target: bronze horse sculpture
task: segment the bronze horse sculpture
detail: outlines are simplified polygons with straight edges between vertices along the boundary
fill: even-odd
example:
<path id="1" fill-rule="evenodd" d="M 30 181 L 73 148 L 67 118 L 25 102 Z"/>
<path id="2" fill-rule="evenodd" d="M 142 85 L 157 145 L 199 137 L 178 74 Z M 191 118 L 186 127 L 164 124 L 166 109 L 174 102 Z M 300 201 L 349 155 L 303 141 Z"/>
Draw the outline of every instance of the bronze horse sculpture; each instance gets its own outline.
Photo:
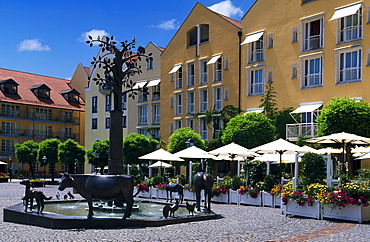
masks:
<path id="1" fill-rule="evenodd" d="M 212 175 L 205 173 L 205 162 L 201 162 L 201 166 L 198 168 L 200 168 L 194 177 L 194 185 L 196 196 L 196 207 L 198 211 L 200 211 L 201 203 L 201 190 L 205 189 L 204 190 L 204 207 L 208 212 L 211 211 L 211 207 L 212 189 L 214 183 L 214 179 Z"/>
<path id="2" fill-rule="evenodd" d="M 67 187 L 73 187 L 80 195 L 86 199 L 89 207 L 88 219 L 91 219 L 93 214 L 93 209 L 92 200 L 97 199 L 110 201 L 111 200 L 117 200 L 126 203 L 126 210 L 124 215 L 122 219 L 130 218 L 133 204 L 134 202 L 134 198 L 137 194 L 133 195 L 134 185 L 134 181 L 135 177 L 128 175 L 70 175 L 66 172 L 62 177 L 58 189 L 62 191 Z"/>
<path id="3" fill-rule="evenodd" d="M 183 201 L 183 197 L 184 195 L 183 190 L 183 186 L 181 184 L 177 183 L 173 184 L 169 183 L 169 181 L 167 177 L 164 177 L 164 179 L 166 186 L 166 188 L 167 202 L 170 198 L 170 202 L 172 202 L 172 194 L 173 192 L 177 192 L 179 197 L 179 203 L 182 203 Z"/>

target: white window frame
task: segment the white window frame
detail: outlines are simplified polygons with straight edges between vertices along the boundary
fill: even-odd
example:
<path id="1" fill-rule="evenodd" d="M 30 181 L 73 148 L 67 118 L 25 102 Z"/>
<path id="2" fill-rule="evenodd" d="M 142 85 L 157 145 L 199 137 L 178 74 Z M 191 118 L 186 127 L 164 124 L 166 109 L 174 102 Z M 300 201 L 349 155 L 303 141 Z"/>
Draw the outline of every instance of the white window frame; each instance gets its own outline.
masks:
<path id="1" fill-rule="evenodd" d="M 154 58 L 148 58 L 148 60 L 146 62 L 146 70 L 150 70 L 154 69 Z"/>
<path id="2" fill-rule="evenodd" d="M 256 41 L 252 42 L 248 44 L 248 63 L 253 63 L 260 62 L 265 60 L 265 43 L 264 39 L 265 37 L 265 33 L 263 33 L 263 35 Z"/>
<path id="3" fill-rule="evenodd" d="M 223 94 L 222 85 L 214 85 L 213 88 L 213 109 L 216 110 L 222 110 Z"/>
<path id="4" fill-rule="evenodd" d="M 196 73 L 195 62 L 193 61 L 187 63 L 187 87 L 191 87 L 195 85 L 195 79 Z"/>
<path id="5" fill-rule="evenodd" d="M 216 139 L 219 138 L 219 133 L 222 129 L 222 121 L 220 115 L 216 115 L 219 117 L 217 118 L 213 118 L 213 124 L 212 126 L 214 130 L 213 131 L 214 137 L 212 138 Z M 215 121 L 216 121 L 218 125 L 215 125 Z"/>
<path id="6" fill-rule="evenodd" d="M 355 14 L 336 19 L 337 29 L 337 44 L 350 42 L 362 39 L 363 33 L 363 7 L 361 6 L 357 12 Z M 354 17 L 358 18 L 357 19 L 357 24 L 348 26 L 345 25 L 352 24 L 348 22 L 354 21 Z M 339 8 L 342 8 L 351 7 L 350 5 L 354 5 L 352 4 Z M 358 2 L 354 4 L 358 5 Z M 338 10 L 337 8 L 336 11 Z M 345 26 L 347 27 L 342 27 Z"/>
<path id="7" fill-rule="evenodd" d="M 148 124 L 148 106 L 146 105 L 142 105 L 144 106 L 138 106 L 138 123 L 139 125 L 143 125 Z"/>
<path id="8" fill-rule="evenodd" d="M 301 80 L 301 89 L 312 88 L 321 87 L 323 86 L 324 70 L 324 57 L 323 52 L 318 52 L 320 53 L 316 53 L 303 56 L 300 57 L 301 73 L 300 72 Z M 306 76 L 306 67 L 310 73 L 309 72 Z M 315 65 L 313 66 L 310 64 L 314 63 Z M 316 66 L 316 64 L 317 63 L 320 65 Z"/>
<path id="9" fill-rule="evenodd" d="M 155 104 L 152 106 L 153 116 L 153 124 L 159 124 L 160 122 L 160 104 Z"/>
<path id="10" fill-rule="evenodd" d="M 107 130 L 109 130 L 111 126 L 110 121 L 110 117 L 105 117 L 104 121 L 105 119 L 104 128 Z"/>
<path id="11" fill-rule="evenodd" d="M 297 79 L 298 77 L 298 63 L 293 63 L 292 66 L 292 75 L 291 79 Z"/>
<path id="12" fill-rule="evenodd" d="M 14 140 L 2 139 L 2 144 L 1 151 L 4 153 L 14 153 L 15 151 L 15 144 L 20 143 L 19 140 Z M 36 161 L 35 163 L 37 163 Z"/>
<path id="13" fill-rule="evenodd" d="M 187 96 L 186 100 L 187 104 L 187 114 L 194 114 L 195 112 L 195 90 L 193 89 L 189 90 L 187 90 Z"/>
<path id="14" fill-rule="evenodd" d="M 207 58 L 204 58 L 199 60 L 199 68 L 200 72 L 199 75 L 200 75 L 199 79 L 200 85 L 207 84 L 208 82 L 208 71 L 209 69 L 207 64 L 208 60 Z"/>
<path id="15" fill-rule="evenodd" d="M 175 89 L 181 89 L 183 86 L 183 70 L 182 65 L 175 74 L 174 72 L 175 76 L 176 74 L 175 83 Z"/>
<path id="16" fill-rule="evenodd" d="M 192 129 L 193 130 L 195 130 L 195 121 L 193 117 L 186 117 L 186 127 L 188 127 Z"/>
<path id="17" fill-rule="evenodd" d="M 220 82 L 224 79 L 222 77 L 223 75 L 223 59 L 221 55 L 214 64 L 214 69 L 213 82 Z"/>
<path id="18" fill-rule="evenodd" d="M 355 46 L 351 46 L 335 49 L 335 59 L 336 65 L 335 63 L 336 73 L 336 84 L 343 84 L 347 83 L 360 82 L 362 79 L 362 68 L 363 64 L 362 61 L 362 47 L 361 45 L 357 45 Z M 357 51 L 357 64 L 354 68 L 354 66 L 346 67 L 344 71 L 344 80 L 341 81 L 342 72 L 341 67 L 341 57 L 345 58 L 345 62 L 349 56 L 348 56 L 344 54 L 353 53 Z M 349 74 L 353 75 L 356 74 L 357 78 L 353 78 L 347 79 L 347 75 L 349 75 Z M 348 72 L 352 72 L 352 74 L 350 73 Z"/>
<path id="19" fill-rule="evenodd" d="M 323 12 L 319 14 L 315 15 L 304 18 L 301 19 L 301 30 L 302 28 L 301 34 L 302 44 L 301 49 L 302 47 L 302 52 L 323 48 L 324 42 L 324 25 L 323 16 L 324 18 Z M 311 30 L 312 24 L 314 22 L 319 20 L 320 22 L 320 33 L 317 35 L 312 35 L 309 33 L 306 32 L 310 30 Z"/>
<path id="20" fill-rule="evenodd" d="M 268 68 L 267 71 L 267 83 L 273 82 L 273 75 L 272 68 Z"/>
<path id="21" fill-rule="evenodd" d="M 296 26 L 292 28 L 292 43 L 294 43 L 298 42 L 298 27 Z"/>
<path id="22" fill-rule="evenodd" d="M 181 115 L 182 115 L 183 111 L 183 96 L 182 92 L 178 92 L 176 93 L 175 94 L 175 114 L 176 116 Z"/>
<path id="23" fill-rule="evenodd" d="M 98 113 L 98 96 L 92 96 L 91 99 L 92 97 L 91 108 L 92 108 L 91 111 L 93 113 Z"/>
<path id="24" fill-rule="evenodd" d="M 98 118 L 92 118 L 91 121 L 91 129 L 93 130 L 97 130 L 98 128 Z M 96 127 L 94 127 L 94 121 L 96 121 Z"/>
<path id="25" fill-rule="evenodd" d="M 261 66 L 251 67 L 247 68 L 247 92 L 246 92 L 248 96 L 262 95 L 264 94 L 265 76 L 265 70 L 264 65 L 259 65 Z M 256 76 L 258 73 L 261 78 L 262 78 L 262 82 L 256 82 Z"/>
<path id="26" fill-rule="evenodd" d="M 174 120 L 175 130 L 176 130 L 180 128 L 182 128 L 182 119 L 176 119 Z"/>
<path id="27" fill-rule="evenodd" d="M 269 33 L 268 36 L 268 47 L 267 48 L 269 49 L 274 47 L 274 33 Z"/>
<path id="28" fill-rule="evenodd" d="M 105 100 L 105 112 L 110 112 L 112 108 L 112 99 L 111 95 L 106 95 Z"/>
<path id="29" fill-rule="evenodd" d="M 19 135 L 20 131 L 20 123 L 10 122 L 8 122 L 2 121 L 2 124 L 1 131 L 3 135 Z"/>
<path id="30" fill-rule="evenodd" d="M 199 88 L 199 112 L 207 112 L 208 110 L 208 88 Z"/>
<path id="31" fill-rule="evenodd" d="M 208 139 L 208 126 L 206 117 L 200 117 L 199 120 L 199 133 L 201 137 L 204 141 L 207 141 Z"/>

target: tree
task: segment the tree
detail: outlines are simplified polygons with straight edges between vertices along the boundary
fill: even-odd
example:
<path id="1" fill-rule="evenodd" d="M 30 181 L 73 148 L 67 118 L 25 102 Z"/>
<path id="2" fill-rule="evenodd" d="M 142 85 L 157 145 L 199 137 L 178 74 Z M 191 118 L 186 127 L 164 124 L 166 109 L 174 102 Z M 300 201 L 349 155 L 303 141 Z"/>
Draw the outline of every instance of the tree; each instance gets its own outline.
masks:
<path id="1" fill-rule="evenodd" d="M 273 118 L 272 120 L 277 131 L 278 138 L 286 139 L 286 125 L 289 124 L 294 123 L 296 122 L 291 115 L 291 113 L 294 109 L 291 107 L 287 108 L 285 108 L 281 110 L 279 110 L 275 113 Z"/>
<path id="2" fill-rule="evenodd" d="M 66 164 L 68 164 L 68 172 L 73 174 L 75 171 L 75 164 L 79 162 L 84 162 L 84 157 L 86 153 L 85 148 L 76 142 L 71 139 L 69 139 L 63 143 L 58 144 L 58 159 L 61 163 Z"/>
<path id="3" fill-rule="evenodd" d="M 326 166 L 325 161 L 322 155 L 317 154 L 313 153 L 307 153 L 302 156 L 302 168 L 301 170 L 303 175 L 303 179 L 302 180 L 305 185 L 309 185 L 313 183 L 322 183 L 325 178 L 326 174 Z"/>
<path id="4" fill-rule="evenodd" d="M 158 148 L 159 143 L 160 142 L 152 138 L 148 138 L 144 135 L 135 133 L 132 133 L 125 137 L 123 144 L 124 150 L 124 158 L 125 164 L 139 164 L 141 163 L 139 159 L 137 158 L 139 157 L 154 151 Z"/>
<path id="5" fill-rule="evenodd" d="M 278 109 L 277 107 L 276 96 L 276 91 L 274 91 L 274 87 L 272 86 L 273 82 L 271 81 L 266 84 L 264 94 L 261 99 L 261 103 L 259 106 L 260 108 L 264 108 L 264 114 L 268 117 L 273 120 L 276 113 Z"/>
<path id="6" fill-rule="evenodd" d="M 54 182 L 54 178 L 55 164 L 58 160 L 58 147 L 61 142 L 57 139 L 48 139 L 41 142 L 40 141 L 37 159 L 39 161 L 45 166 L 47 164 L 44 164 L 43 159 L 44 155 L 47 158 L 46 163 L 51 165 L 52 177 L 52 182 Z"/>
<path id="7" fill-rule="evenodd" d="M 364 101 L 360 101 L 352 98 L 345 97 L 341 98 L 334 98 L 325 105 L 321 111 L 320 115 L 317 119 L 318 136 L 322 136 L 340 132 L 344 132 L 356 134 L 361 136 L 370 137 L 370 114 L 370 104 Z M 352 155 L 350 151 L 351 148 L 349 144 L 345 146 L 347 157 L 342 159 L 342 172 L 345 172 L 344 160 L 348 160 L 348 170 L 349 176 L 353 176 L 355 168 Z"/>
<path id="8" fill-rule="evenodd" d="M 123 153 L 122 110 L 122 97 L 123 93 L 129 93 L 129 97 L 134 98 L 138 90 L 147 93 L 147 88 L 145 84 L 142 88 L 133 89 L 135 83 L 131 80 L 132 76 L 136 75 L 141 73 L 141 66 L 138 65 L 136 60 L 140 60 L 143 56 L 147 61 L 152 58 L 151 54 L 145 55 L 145 47 L 139 46 L 136 53 L 132 53 L 136 42 L 134 38 L 131 42 L 127 41 L 121 42 L 120 48 L 116 48 L 116 43 L 113 36 L 109 38 L 107 37 L 94 39 L 90 36 L 87 42 L 91 47 L 97 42 L 101 48 L 102 52 L 107 51 L 111 53 L 111 56 L 104 58 L 100 57 L 96 58 L 94 56 L 92 63 L 92 70 L 100 67 L 104 69 L 104 73 L 101 77 L 98 73 L 93 80 L 97 85 L 101 85 L 106 89 L 110 90 L 113 95 L 113 110 L 110 111 L 110 124 L 111 122 L 109 137 L 109 153 L 108 166 L 109 174 L 123 174 Z M 126 91 L 122 92 L 124 87 Z"/>
<path id="9" fill-rule="evenodd" d="M 176 130 L 169 138 L 169 142 L 167 147 L 167 151 L 171 153 L 175 153 L 184 149 L 187 148 L 188 144 L 184 143 L 190 139 L 193 141 L 195 146 L 201 149 L 205 149 L 205 142 L 204 142 L 199 134 L 194 132 L 191 128 L 187 127 L 183 127 Z"/>
<path id="10" fill-rule="evenodd" d="M 223 132 L 221 137 L 223 144 L 228 144 L 234 142 L 249 149 L 253 148 L 260 145 L 270 142 L 274 140 L 276 136 L 276 128 L 273 126 L 272 121 L 261 113 L 253 113 L 249 113 L 241 114 L 231 119 Z"/>
<path id="11" fill-rule="evenodd" d="M 109 145 L 109 140 L 107 139 L 105 140 L 98 140 L 93 142 L 92 144 L 92 148 L 87 150 L 86 153 L 89 164 L 92 164 L 96 169 L 96 167 L 100 167 L 101 174 L 103 174 L 104 168 L 104 167 L 108 165 Z"/>
<path id="12" fill-rule="evenodd" d="M 15 144 L 15 154 L 17 158 L 21 163 L 25 164 L 29 164 L 30 169 L 33 179 L 35 179 L 35 176 L 33 168 L 33 164 L 37 159 L 37 157 L 39 146 L 40 145 L 32 140 L 29 140 L 21 144 Z"/>

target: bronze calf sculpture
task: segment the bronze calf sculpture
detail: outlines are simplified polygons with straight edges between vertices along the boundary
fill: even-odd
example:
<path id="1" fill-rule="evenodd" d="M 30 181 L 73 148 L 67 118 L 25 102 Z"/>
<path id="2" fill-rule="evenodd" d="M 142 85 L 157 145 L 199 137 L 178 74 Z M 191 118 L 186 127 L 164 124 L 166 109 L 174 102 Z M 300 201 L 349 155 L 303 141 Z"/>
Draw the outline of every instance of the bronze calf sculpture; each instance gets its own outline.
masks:
<path id="1" fill-rule="evenodd" d="M 29 180 L 23 180 L 19 183 L 26 186 L 25 191 L 25 195 L 22 199 L 25 203 L 25 210 L 26 212 L 29 205 L 30 211 L 32 211 L 33 204 L 33 200 L 34 198 L 37 204 L 37 214 L 39 214 L 43 212 L 44 206 L 44 201 L 46 200 L 50 200 L 53 198 L 51 197 L 46 197 L 42 191 L 34 190 L 36 189 L 31 189 L 31 184 Z"/>

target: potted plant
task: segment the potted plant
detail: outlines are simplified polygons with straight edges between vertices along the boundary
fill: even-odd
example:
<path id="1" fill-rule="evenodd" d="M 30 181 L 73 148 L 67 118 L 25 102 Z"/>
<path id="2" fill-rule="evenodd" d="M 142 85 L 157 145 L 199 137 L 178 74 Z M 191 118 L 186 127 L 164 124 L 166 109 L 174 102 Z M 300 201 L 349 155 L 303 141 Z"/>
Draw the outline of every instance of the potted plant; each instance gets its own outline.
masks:
<path id="1" fill-rule="evenodd" d="M 229 195 L 228 197 L 229 192 L 229 188 L 226 188 L 225 185 L 220 185 L 214 184 L 212 188 L 212 192 L 213 198 L 212 196 L 212 201 L 216 202 L 225 203 L 229 203 Z"/>
<path id="2" fill-rule="evenodd" d="M 4 173 L 0 173 L 0 182 L 8 182 L 9 176 L 8 175 Z"/>
<path id="3" fill-rule="evenodd" d="M 156 190 L 156 198 L 166 199 L 167 198 L 166 191 L 166 184 L 164 183 L 160 183 L 162 184 L 158 184 L 154 186 Z M 152 192 L 152 196 L 153 198 L 153 194 Z"/>
<path id="4" fill-rule="evenodd" d="M 261 206 L 262 201 L 261 196 L 260 190 L 256 187 L 257 188 L 251 188 L 247 186 L 242 186 L 238 189 L 238 193 L 240 194 L 240 204 L 252 205 Z"/>

